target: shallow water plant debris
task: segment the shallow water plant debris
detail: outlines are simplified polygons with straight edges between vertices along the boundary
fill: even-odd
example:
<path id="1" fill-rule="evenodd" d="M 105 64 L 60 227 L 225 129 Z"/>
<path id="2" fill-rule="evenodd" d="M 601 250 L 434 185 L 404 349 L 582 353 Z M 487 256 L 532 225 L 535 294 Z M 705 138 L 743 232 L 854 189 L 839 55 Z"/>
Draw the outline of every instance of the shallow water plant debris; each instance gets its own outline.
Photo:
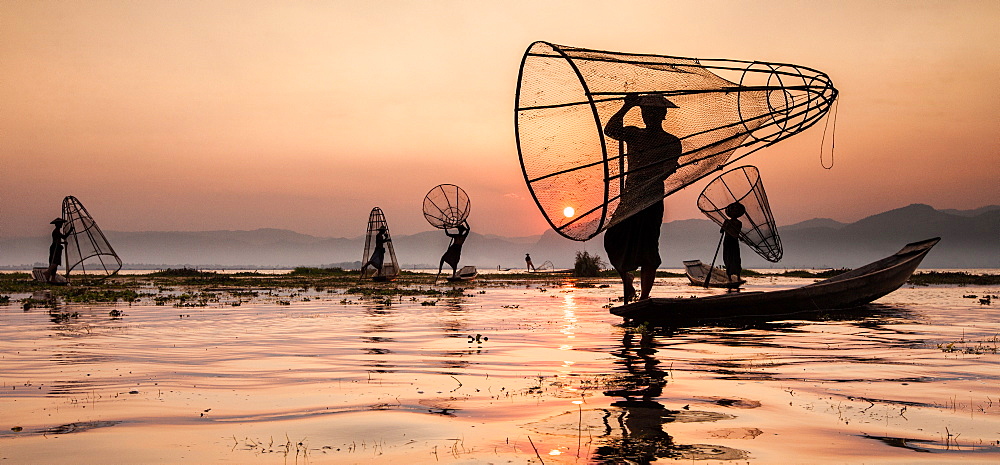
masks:
<path id="1" fill-rule="evenodd" d="M 981 355 L 984 354 L 997 354 L 1000 347 L 1000 336 L 996 335 L 987 339 L 976 341 L 966 341 L 964 338 L 958 341 L 937 344 L 937 348 L 946 353 L 957 353 Z"/>

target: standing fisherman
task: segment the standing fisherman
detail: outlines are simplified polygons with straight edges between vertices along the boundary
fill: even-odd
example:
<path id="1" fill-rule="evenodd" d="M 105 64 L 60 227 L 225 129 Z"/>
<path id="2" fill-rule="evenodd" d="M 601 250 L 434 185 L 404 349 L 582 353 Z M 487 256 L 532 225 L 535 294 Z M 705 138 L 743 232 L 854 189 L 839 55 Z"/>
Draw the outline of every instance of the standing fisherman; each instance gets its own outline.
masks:
<path id="1" fill-rule="evenodd" d="M 464 221 L 457 226 L 457 233 L 453 234 L 445 230 L 447 236 L 452 239 L 448 248 L 441 258 L 438 275 L 441 273 L 444 263 L 448 263 L 453 269 L 453 277 L 457 275 L 457 269 L 460 259 L 463 245 L 470 232 L 470 227 L 467 221 Z"/>
<path id="2" fill-rule="evenodd" d="M 627 94 L 621 109 L 609 118 L 604 130 L 605 136 L 626 143 L 627 151 L 625 155 L 628 165 L 618 209 L 630 209 L 654 199 L 652 204 L 609 227 L 605 232 L 604 245 L 609 260 L 622 279 L 626 304 L 635 298 L 636 291 L 632 283 L 634 278 L 632 272 L 640 268 L 640 300 L 649 298 L 656 271 L 661 262 L 658 250 L 660 230 L 663 219 L 664 180 L 678 169 L 682 147 L 680 139 L 664 130 L 662 124 L 666 117 L 668 108 L 679 108 L 661 95 L 649 95 Z M 624 126 L 624 117 L 633 107 L 640 107 L 644 127 Z"/>
<path id="3" fill-rule="evenodd" d="M 739 235 L 742 229 L 742 223 L 738 218 L 746 213 L 745 207 L 740 202 L 734 202 L 725 208 L 725 212 L 728 217 L 722 224 L 721 232 L 725 234 L 723 241 L 723 261 L 726 269 L 726 273 L 730 283 L 738 283 L 742 272 L 739 239 Z"/>
<path id="4" fill-rule="evenodd" d="M 388 230 L 386 226 L 380 226 L 375 237 L 375 245 L 373 253 L 368 262 L 363 265 L 361 269 L 361 273 L 363 276 L 368 265 L 374 267 L 376 271 L 376 276 L 383 276 L 383 267 L 386 248 L 385 247 L 385 243 L 391 241 L 388 236 Z"/>
<path id="5" fill-rule="evenodd" d="M 67 221 L 62 218 L 56 218 L 49 223 L 55 225 L 52 234 L 52 242 L 49 249 L 49 256 L 48 260 L 49 266 L 43 275 L 48 283 L 52 283 L 56 275 L 56 270 L 62 263 L 62 256 L 67 237 L 75 231 L 72 226 L 64 234 L 62 230 L 64 225 Z"/>

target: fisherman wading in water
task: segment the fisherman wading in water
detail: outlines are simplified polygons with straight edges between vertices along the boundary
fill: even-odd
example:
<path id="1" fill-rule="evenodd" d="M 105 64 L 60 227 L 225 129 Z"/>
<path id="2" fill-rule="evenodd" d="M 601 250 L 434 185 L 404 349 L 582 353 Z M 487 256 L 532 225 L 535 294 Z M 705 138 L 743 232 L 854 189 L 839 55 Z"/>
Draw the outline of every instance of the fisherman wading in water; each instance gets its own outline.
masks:
<path id="1" fill-rule="evenodd" d="M 649 298 L 656 271 L 661 262 L 658 250 L 660 229 L 663 219 L 664 180 L 677 170 L 682 149 L 681 142 L 677 137 L 665 131 L 662 127 L 668 108 L 679 108 L 661 95 L 649 95 L 627 94 L 621 109 L 609 118 L 604 130 L 606 136 L 626 144 L 625 160 L 628 166 L 616 215 L 620 212 L 636 212 L 620 220 L 606 230 L 604 240 L 605 249 L 609 260 L 622 279 L 625 304 L 636 298 L 632 272 L 640 268 L 640 300 Z M 624 126 L 624 117 L 634 107 L 640 107 L 644 127 Z"/>

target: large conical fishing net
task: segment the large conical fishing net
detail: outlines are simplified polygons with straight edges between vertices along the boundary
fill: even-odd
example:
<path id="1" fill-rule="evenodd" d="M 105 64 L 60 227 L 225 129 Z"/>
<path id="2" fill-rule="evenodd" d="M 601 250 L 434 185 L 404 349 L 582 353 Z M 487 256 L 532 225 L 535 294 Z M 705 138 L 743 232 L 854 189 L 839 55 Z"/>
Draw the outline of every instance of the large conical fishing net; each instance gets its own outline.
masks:
<path id="1" fill-rule="evenodd" d="M 570 239 L 586 240 L 674 192 L 755 151 L 809 128 L 825 115 L 838 93 L 825 73 L 809 68 L 787 64 L 720 59 L 704 59 L 598 51 L 536 42 L 527 49 L 521 64 L 515 108 L 517 142 L 522 169 L 528 187 L 543 215 L 557 232 Z M 629 164 L 632 158 L 641 159 L 641 153 L 630 153 L 628 144 L 607 136 L 603 130 L 629 94 L 668 99 L 668 109 L 662 128 L 681 142 L 680 156 Z M 644 127 L 638 108 L 626 114 L 624 125 Z M 734 152 L 742 147 L 748 150 L 734 157 Z"/>
<path id="2" fill-rule="evenodd" d="M 469 198 L 465 191 L 458 186 L 451 184 L 441 184 L 431 189 L 426 195 L 423 201 L 423 212 L 426 219 L 435 228 L 444 229 L 455 228 L 468 218 L 471 207 Z"/>
<path id="3" fill-rule="evenodd" d="M 740 240 L 749 246 L 762 257 L 771 262 L 780 261 L 783 252 L 780 239 L 757 168 L 753 166 L 742 166 L 723 173 L 710 182 L 699 195 L 697 203 L 699 209 L 720 226 L 728 219 L 726 208 L 737 201 L 745 208 L 745 213 L 737 218 L 742 224 L 740 235 Z"/>
<path id="4" fill-rule="evenodd" d="M 382 251 L 382 263 L 380 269 L 373 266 L 362 267 L 361 274 L 361 279 L 372 278 L 379 280 L 391 280 L 399 275 L 399 268 L 385 216 L 380 207 L 373 207 L 369 217 L 363 258 L 361 263 L 366 264 L 371 260 L 376 251 L 377 239 L 381 229 L 384 228 L 384 251 Z"/>
<path id="5" fill-rule="evenodd" d="M 107 277 L 116 273 L 122 268 L 122 262 L 99 227 L 81 202 L 73 196 L 66 196 L 62 204 L 62 216 L 66 221 L 63 231 L 73 231 L 67 238 L 67 244 L 65 249 L 66 261 L 66 273 L 67 279 L 71 271 L 76 270 L 81 273 Z"/>

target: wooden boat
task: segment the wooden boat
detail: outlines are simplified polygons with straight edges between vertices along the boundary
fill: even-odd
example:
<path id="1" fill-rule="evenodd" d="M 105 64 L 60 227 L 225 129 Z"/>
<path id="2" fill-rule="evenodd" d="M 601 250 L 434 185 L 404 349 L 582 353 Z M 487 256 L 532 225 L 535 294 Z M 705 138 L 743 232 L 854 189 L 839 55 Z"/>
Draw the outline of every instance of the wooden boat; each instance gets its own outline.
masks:
<path id="1" fill-rule="evenodd" d="M 34 267 L 32 270 L 32 276 L 35 281 L 45 283 L 57 285 L 67 285 L 68 281 L 64 275 L 56 274 L 52 277 L 52 282 L 47 282 L 44 275 L 44 272 L 47 271 L 47 267 Z"/>
<path id="2" fill-rule="evenodd" d="M 478 276 L 478 272 L 475 266 L 468 265 L 461 268 L 455 276 L 451 276 L 446 279 L 450 282 L 466 281 L 470 281 L 474 279 Z"/>
<path id="3" fill-rule="evenodd" d="M 727 318 L 756 318 L 789 315 L 827 310 L 851 308 L 867 304 L 896 290 L 906 282 L 932 247 L 941 239 L 934 238 L 909 244 L 893 255 L 822 281 L 792 289 L 764 292 L 746 292 L 730 293 L 699 298 L 650 298 L 611 309 L 611 313 L 632 321 L 643 321 L 658 322 L 684 320 L 701 320 Z"/>
<path id="4" fill-rule="evenodd" d="M 698 260 L 683 261 L 688 279 L 692 285 L 701 286 L 705 286 L 710 267 L 712 269 L 711 278 L 708 287 L 737 288 L 746 283 L 742 278 L 737 281 L 731 282 L 723 269 L 716 267 L 711 267 Z"/>

